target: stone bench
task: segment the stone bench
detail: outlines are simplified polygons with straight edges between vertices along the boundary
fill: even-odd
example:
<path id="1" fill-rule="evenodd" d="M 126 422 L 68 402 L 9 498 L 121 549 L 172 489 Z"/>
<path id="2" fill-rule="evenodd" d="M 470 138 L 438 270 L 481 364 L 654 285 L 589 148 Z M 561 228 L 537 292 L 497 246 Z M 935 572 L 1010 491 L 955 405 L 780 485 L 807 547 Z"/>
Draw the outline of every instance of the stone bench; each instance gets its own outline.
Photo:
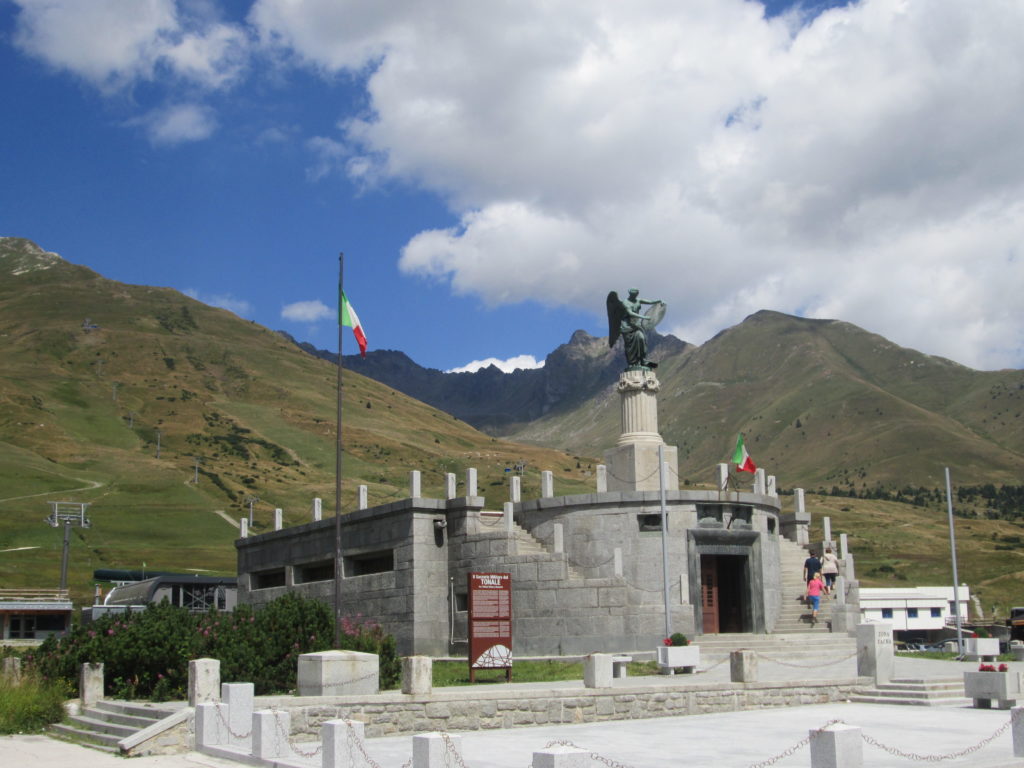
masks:
<path id="1" fill-rule="evenodd" d="M 626 655 L 612 655 L 612 668 L 613 678 L 624 678 L 628 677 L 628 664 L 633 661 L 633 657 Z"/>

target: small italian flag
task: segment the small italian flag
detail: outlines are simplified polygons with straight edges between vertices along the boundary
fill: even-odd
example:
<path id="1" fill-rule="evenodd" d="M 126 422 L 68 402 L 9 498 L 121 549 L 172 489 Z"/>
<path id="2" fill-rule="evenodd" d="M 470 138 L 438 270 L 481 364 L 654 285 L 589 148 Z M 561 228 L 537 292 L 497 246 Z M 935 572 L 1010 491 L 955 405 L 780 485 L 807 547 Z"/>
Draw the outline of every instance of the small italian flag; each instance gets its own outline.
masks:
<path id="1" fill-rule="evenodd" d="M 367 347 L 367 338 L 357 314 L 344 292 L 342 290 L 340 300 L 339 321 L 342 326 L 352 328 L 354 335 L 359 347 L 361 356 L 365 358 Z"/>
<path id="2" fill-rule="evenodd" d="M 754 473 L 757 468 L 755 464 L 749 455 L 744 444 L 743 436 L 741 433 L 738 437 L 736 446 L 732 461 L 736 466 L 737 471 Z"/>

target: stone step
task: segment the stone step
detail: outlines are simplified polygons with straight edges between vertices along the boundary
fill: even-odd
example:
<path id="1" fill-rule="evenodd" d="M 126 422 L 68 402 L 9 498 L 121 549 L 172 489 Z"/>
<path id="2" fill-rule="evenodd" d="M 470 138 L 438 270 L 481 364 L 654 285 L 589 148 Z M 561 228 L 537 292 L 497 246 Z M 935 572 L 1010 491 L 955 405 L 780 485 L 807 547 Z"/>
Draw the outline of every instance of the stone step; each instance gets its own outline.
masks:
<path id="1" fill-rule="evenodd" d="M 106 752 L 119 753 L 118 742 L 124 737 L 110 734 L 98 733 L 91 730 L 78 728 L 68 724 L 61 723 L 49 726 L 48 733 L 52 736 Z"/>
<path id="2" fill-rule="evenodd" d="M 98 734 L 104 734 L 116 736 L 117 741 L 136 732 L 139 729 L 90 716 L 91 712 L 87 712 L 82 714 L 72 716 L 68 719 L 72 725 L 80 730 L 89 731 Z"/>
<path id="3" fill-rule="evenodd" d="M 848 700 L 853 703 L 865 703 L 912 706 L 964 706 L 970 703 L 970 699 L 960 698 L 920 699 L 908 697 L 904 698 L 891 698 L 859 693 L 850 696 Z"/>
<path id="4" fill-rule="evenodd" d="M 151 725 L 164 717 L 166 713 L 143 716 L 128 714 L 122 711 L 97 707 L 93 709 L 87 709 L 80 715 L 109 723 L 127 727 L 132 730 L 136 731 Z"/>

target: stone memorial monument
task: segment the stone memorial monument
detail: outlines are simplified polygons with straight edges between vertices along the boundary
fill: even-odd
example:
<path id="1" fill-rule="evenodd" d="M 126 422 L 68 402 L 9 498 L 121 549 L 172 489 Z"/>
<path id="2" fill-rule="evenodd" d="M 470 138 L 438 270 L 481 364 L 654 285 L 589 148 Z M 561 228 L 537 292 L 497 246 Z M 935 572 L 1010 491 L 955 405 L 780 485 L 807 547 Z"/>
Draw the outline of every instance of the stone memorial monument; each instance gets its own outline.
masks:
<path id="1" fill-rule="evenodd" d="M 610 292 L 606 301 L 609 324 L 609 346 L 613 347 L 621 336 L 625 352 L 626 367 L 619 377 L 617 388 L 621 402 L 621 433 L 614 448 L 606 452 L 604 457 L 608 475 L 607 490 L 612 491 L 656 491 L 660 489 L 659 447 L 665 461 L 673 471 L 666 474 L 666 489 L 678 490 L 678 477 L 675 469 L 678 464 L 678 447 L 666 445 L 658 430 L 657 392 L 661 386 L 653 370 L 658 366 L 647 358 L 647 336 L 664 317 L 666 306 L 662 301 L 640 299 L 638 289 L 630 288 L 627 299 L 620 299 L 615 291 Z"/>

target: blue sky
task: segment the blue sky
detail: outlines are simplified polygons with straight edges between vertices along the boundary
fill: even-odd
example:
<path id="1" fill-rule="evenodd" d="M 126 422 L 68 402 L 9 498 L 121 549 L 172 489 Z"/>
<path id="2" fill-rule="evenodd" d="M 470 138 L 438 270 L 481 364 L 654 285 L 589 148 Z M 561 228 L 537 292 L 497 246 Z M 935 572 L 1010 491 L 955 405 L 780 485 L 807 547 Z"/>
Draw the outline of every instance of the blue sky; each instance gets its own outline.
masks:
<path id="1" fill-rule="evenodd" d="M 1019 138 L 1024 109 L 1023 7 L 1014 1 L 882 0 L 763 5 L 745 0 L 516 2 L 323 0 L 0 0 L 0 235 L 21 236 L 118 281 L 171 287 L 327 349 L 336 347 L 337 252 L 345 251 L 346 289 L 375 348 L 401 349 L 422 365 L 448 369 L 487 359 L 539 361 L 578 328 L 605 335 L 604 295 L 632 286 L 670 304 L 662 329 L 697 344 L 761 308 L 850 321 L 900 344 L 979 368 L 1024 367 L 1024 325 L 1021 321 L 1024 152 Z"/>

